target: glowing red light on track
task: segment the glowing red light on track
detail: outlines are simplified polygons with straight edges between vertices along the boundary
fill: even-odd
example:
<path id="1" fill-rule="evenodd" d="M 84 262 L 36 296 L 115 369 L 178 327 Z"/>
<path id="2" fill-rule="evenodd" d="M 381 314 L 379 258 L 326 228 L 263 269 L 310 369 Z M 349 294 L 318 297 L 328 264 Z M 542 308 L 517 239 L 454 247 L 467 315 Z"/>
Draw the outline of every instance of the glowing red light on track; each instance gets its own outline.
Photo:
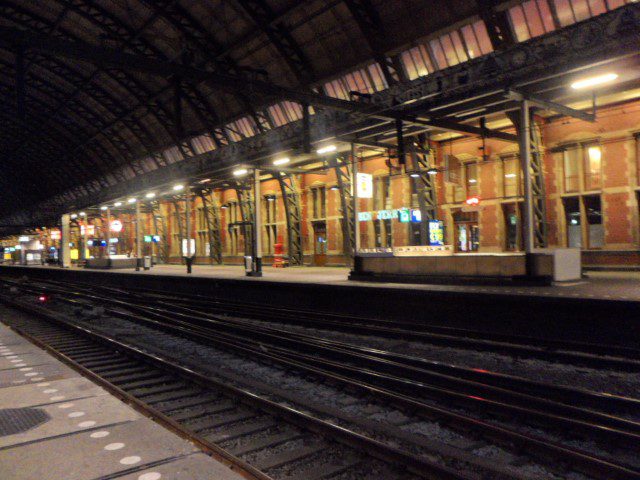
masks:
<path id="1" fill-rule="evenodd" d="M 38 297 L 38 300 L 41 302 L 46 302 L 48 299 L 48 297 L 44 295 L 42 295 Z"/>

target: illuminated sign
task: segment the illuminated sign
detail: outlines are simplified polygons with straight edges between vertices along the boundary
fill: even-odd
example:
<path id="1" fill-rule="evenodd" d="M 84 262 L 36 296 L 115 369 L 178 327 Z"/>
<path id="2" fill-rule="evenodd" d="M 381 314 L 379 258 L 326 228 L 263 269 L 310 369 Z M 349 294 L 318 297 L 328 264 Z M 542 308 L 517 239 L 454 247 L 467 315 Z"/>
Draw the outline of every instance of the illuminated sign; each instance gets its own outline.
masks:
<path id="1" fill-rule="evenodd" d="M 429 244 L 433 246 L 440 246 L 444 245 L 444 231 L 443 222 L 438 220 L 429 220 Z"/>
<path id="2" fill-rule="evenodd" d="M 399 214 L 399 221 L 402 223 L 409 223 L 411 220 L 411 211 L 408 209 L 400 209 L 398 210 Z"/>
<path id="3" fill-rule="evenodd" d="M 183 256 L 188 257 L 194 255 L 195 255 L 196 250 L 195 245 L 195 239 L 190 239 L 189 250 L 188 252 L 188 248 L 187 239 L 183 239 L 182 242 L 182 250 Z"/>
<path id="4" fill-rule="evenodd" d="M 363 173 L 356 173 L 357 197 L 360 198 L 373 198 L 373 178 L 371 174 Z"/>
<path id="5" fill-rule="evenodd" d="M 95 235 L 95 226 L 93 225 L 88 225 L 87 230 L 87 235 Z M 81 225 L 80 228 L 82 236 L 83 235 L 85 234 L 85 225 Z"/>
<path id="6" fill-rule="evenodd" d="M 145 235 L 144 238 L 144 242 L 147 243 L 151 243 L 152 241 L 152 236 L 150 235 Z"/>
<path id="7" fill-rule="evenodd" d="M 61 234 L 60 230 L 51 230 L 51 239 L 54 240 L 60 240 L 61 238 Z"/>
<path id="8" fill-rule="evenodd" d="M 110 228 L 112 232 L 119 232 L 123 229 L 123 225 L 121 221 L 117 220 L 113 220 L 110 225 Z"/>
<path id="9" fill-rule="evenodd" d="M 117 238 L 111 238 L 110 237 L 109 242 L 113 244 L 118 243 L 119 239 Z"/>
<path id="10" fill-rule="evenodd" d="M 358 215 L 358 220 L 361 221 L 368 221 L 372 220 L 372 213 L 370 212 L 359 212 Z"/>
<path id="11" fill-rule="evenodd" d="M 152 237 L 152 241 L 155 243 L 159 243 L 161 241 L 161 237 L 159 235 L 155 235 Z"/>
<path id="12" fill-rule="evenodd" d="M 418 223 L 422 221 L 421 216 L 421 211 L 418 209 L 412 209 L 411 212 L 411 222 L 416 223 Z"/>
<path id="13" fill-rule="evenodd" d="M 466 199 L 465 203 L 470 206 L 475 206 L 479 205 L 480 201 L 479 197 L 475 197 L 475 196 Z"/>
<path id="14" fill-rule="evenodd" d="M 398 210 L 381 210 L 377 212 L 377 219 L 380 220 L 386 220 L 396 218 L 398 218 Z"/>
<path id="15" fill-rule="evenodd" d="M 19 238 L 19 242 L 29 242 L 30 240 L 31 239 L 27 236 L 20 236 Z"/>

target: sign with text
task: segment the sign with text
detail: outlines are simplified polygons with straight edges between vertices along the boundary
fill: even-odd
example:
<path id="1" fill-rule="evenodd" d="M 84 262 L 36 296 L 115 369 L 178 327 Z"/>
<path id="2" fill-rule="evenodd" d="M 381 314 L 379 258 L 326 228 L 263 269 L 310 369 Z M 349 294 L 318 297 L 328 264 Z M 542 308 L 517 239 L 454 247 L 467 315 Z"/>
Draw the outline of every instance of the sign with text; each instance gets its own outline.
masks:
<path id="1" fill-rule="evenodd" d="M 363 173 L 356 173 L 357 197 L 360 198 L 373 198 L 373 177 L 371 174 Z"/>
<path id="2" fill-rule="evenodd" d="M 444 229 L 443 222 L 438 220 L 429 220 L 429 242 L 431 246 L 440 246 L 444 245 Z"/>

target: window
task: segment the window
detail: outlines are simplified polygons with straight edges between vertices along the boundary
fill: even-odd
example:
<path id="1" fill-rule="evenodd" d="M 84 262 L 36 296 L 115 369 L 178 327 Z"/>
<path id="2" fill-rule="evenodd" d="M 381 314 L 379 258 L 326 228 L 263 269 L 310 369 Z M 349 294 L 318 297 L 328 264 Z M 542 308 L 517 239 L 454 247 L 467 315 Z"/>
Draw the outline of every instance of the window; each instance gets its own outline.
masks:
<path id="1" fill-rule="evenodd" d="M 552 0 L 552 4 L 555 8 L 558 20 L 561 26 L 566 26 L 607 12 L 623 6 L 626 4 L 635 2 L 633 0 Z"/>
<path id="2" fill-rule="evenodd" d="M 319 187 L 315 187 L 311 188 L 311 195 L 312 207 L 311 209 L 312 219 L 324 219 L 326 216 L 326 188 L 323 186 Z"/>
<path id="3" fill-rule="evenodd" d="M 373 210 L 386 210 L 391 208 L 390 187 L 390 176 L 381 176 L 374 178 L 373 205 Z M 392 219 L 387 219 L 383 220 L 375 219 L 373 223 L 374 228 L 375 242 L 375 247 L 391 247 L 393 243 L 392 240 Z"/>
<path id="4" fill-rule="evenodd" d="M 196 226 L 197 234 L 196 251 L 196 255 L 201 256 L 207 256 L 208 244 L 208 226 L 206 218 L 206 213 L 204 207 L 198 207 L 196 213 Z"/>
<path id="5" fill-rule="evenodd" d="M 461 171 L 462 165 L 459 159 L 453 155 L 449 154 L 445 156 L 445 181 L 461 186 Z"/>
<path id="6" fill-rule="evenodd" d="M 465 172 L 466 192 L 467 198 L 479 195 L 478 194 L 478 167 L 477 163 L 473 162 L 465 163 Z"/>
<path id="7" fill-rule="evenodd" d="M 401 54 L 401 60 L 404 66 L 407 76 L 411 81 L 419 77 L 425 76 L 434 71 L 429 55 L 424 45 L 419 45 Z"/>
<path id="8" fill-rule="evenodd" d="M 466 26 L 460 30 L 462 34 L 467 53 L 470 58 L 475 58 L 493 51 L 490 39 L 483 21 L 478 21 L 474 23 Z"/>
<path id="9" fill-rule="evenodd" d="M 592 249 L 601 248 L 604 246 L 604 228 L 602 219 L 601 202 L 600 196 L 584 196 L 583 199 L 588 229 L 587 247 Z"/>
<path id="10" fill-rule="evenodd" d="M 515 34 L 518 41 L 525 41 L 529 39 L 552 31 L 556 29 L 553 15 L 547 0 L 530 0 L 509 9 L 509 16 Z"/>
<path id="11" fill-rule="evenodd" d="M 350 98 L 350 92 L 373 93 L 384 90 L 388 87 L 380 66 L 375 63 L 347 74 L 342 77 L 326 83 L 323 86 L 326 94 L 332 97 L 346 100 Z"/>
<path id="12" fill-rule="evenodd" d="M 277 218 L 277 196 L 273 195 L 265 195 L 263 201 L 265 238 L 263 248 L 265 253 L 270 254 L 274 254 L 274 246 L 277 241 L 277 228 L 276 224 Z"/>
<path id="13" fill-rule="evenodd" d="M 522 195 L 522 181 L 520 173 L 519 157 L 513 156 L 515 157 L 503 158 L 503 197 L 516 197 Z"/>
<path id="14" fill-rule="evenodd" d="M 239 206 L 236 200 L 228 202 L 225 206 L 224 211 L 226 212 L 227 228 L 229 235 L 229 242 L 227 246 L 228 253 L 231 255 L 237 255 L 240 251 L 241 226 L 237 224 L 240 220 Z"/>
<path id="15" fill-rule="evenodd" d="M 567 234 L 567 246 L 575 248 L 586 248 L 595 249 L 604 247 L 604 230 L 602 218 L 601 203 L 600 195 L 588 195 L 586 196 L 578 196 L 566 198 L 563 201 L 565 209 L 566 226 Z"/>
<path id="16" fill-rule="evenodd" d="M 584 150 L 585 156 L 584 176 L 585 188 L 587 190 L 595 190 L 601 188 L 601 163 L 602 151 L 600 145 L 587 145 Z"/>
<path id="17" fill-rule="evenodd" d="M 564 157 L 564 189 L 566 193 L 579 191 L 580 187 L 579 177 L 579 163 L 580 149 L 578 145 L 574 145 L 566 148 L 563 153 Z"/>

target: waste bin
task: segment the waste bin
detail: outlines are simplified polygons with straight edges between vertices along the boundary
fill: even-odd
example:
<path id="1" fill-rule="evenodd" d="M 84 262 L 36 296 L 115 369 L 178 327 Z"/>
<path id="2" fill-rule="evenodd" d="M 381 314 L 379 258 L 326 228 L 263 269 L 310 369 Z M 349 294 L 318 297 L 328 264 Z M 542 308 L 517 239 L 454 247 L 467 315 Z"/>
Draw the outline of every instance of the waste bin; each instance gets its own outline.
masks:
<path id="1" fill-rule="evenodd" d="M 152 264 L 152 260 L 150 256 L 144 256 L 143 259 L 143 266 L 144 270 L 148 270 L 151 268 Z"/>
<path id="2" fill-rule="evenodd" d="M 244 256 L 245 268 L 246 273 L 249 273 L 253 271 L 252 264 L 252 256 Z"/>

